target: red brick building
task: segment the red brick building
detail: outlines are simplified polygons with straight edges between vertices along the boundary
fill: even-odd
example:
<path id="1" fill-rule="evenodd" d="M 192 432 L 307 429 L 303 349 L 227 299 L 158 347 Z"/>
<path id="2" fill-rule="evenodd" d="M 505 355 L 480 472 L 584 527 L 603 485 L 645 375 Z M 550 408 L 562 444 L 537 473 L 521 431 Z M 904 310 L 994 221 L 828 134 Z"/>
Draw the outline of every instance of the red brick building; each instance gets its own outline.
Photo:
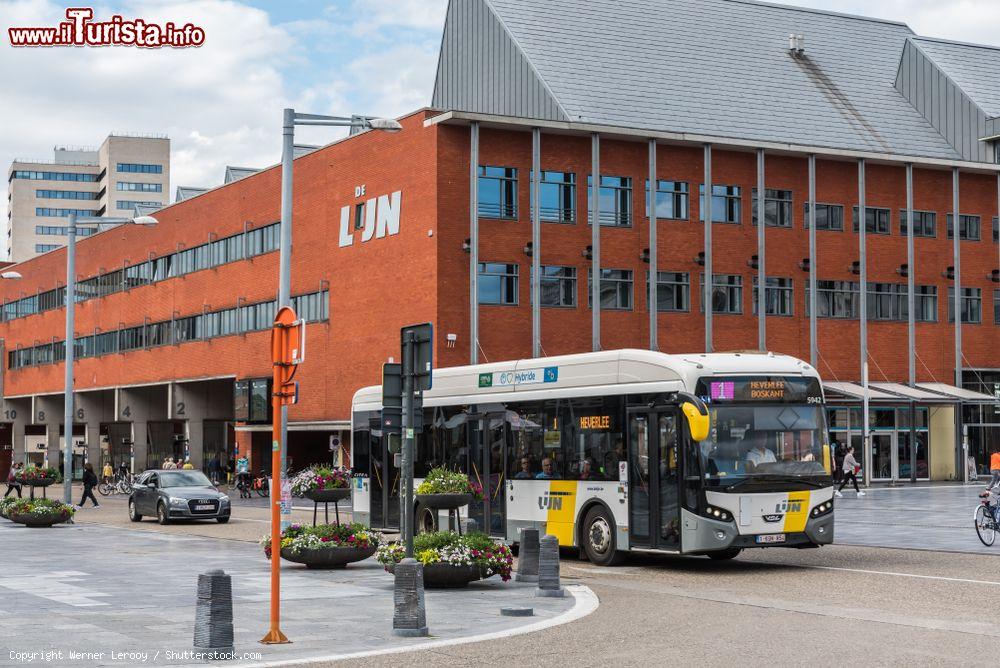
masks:
<path id="1" fill-rule="evenodd" d="M 925 382 L 956 383 L 956 352 L 962 354 L 957 379 L 981 392 L 1000 382 L 1000 302 L 997 241 L 998 169 L 986 132 L 965 144 L 920 112 L 909 94 L 907 59 L 933 50 L 901 25 L 730 0 L 652 5 L 675 20 L 697 18 L 722 35 L 739 13 L 769 35 L 745 53 L 718 53 L 736 77 L 740 67 L 756 67 L 758 85 L 784 74 L 805 118 L 782 121 L 795 106 L 726 97 L 744 121 L 713 133 L 710 86 L 674 90 L 703 96 L 696 109 L 657 120 L 657 104 L 676 112 L 659 89 L 619 94 L 616 104 L 598 66 L 623 47 L 598 43 L 586 26 L 609 25 L 637 32 L 656 17 L 622 16 L 600 3 L 568 18 L 555 42 L 586 64 L 573 82 L 539 34 L 556 3 L 456 0 L 450 5 L 434 97 L 434 107 L 402 117 L 400 133 L 363 132 L 300 157 L 294 163 L 292 294 L 309 323 L 308 361 L 300 368 L 301 401 L 289 410 L 292 466 L 330 458 L 331 438 L 349 441 L 352 393 L 380 381 L 381 363 L 399 353 L 399 326 L 433 321 L 437 366 L 627 347 L 656 347 L 665 352 L 754 349 L 761 345 L 754 281 L 761 270 L 755 191 L 763 175 L 767 291 L 766 348 L 814 361 L 824 379 L 859 382 L 862 313 L 872 382 Z M 270 427 L 266 409 L 269 327 L 277 291 L 280 167 L 274 167 L 156 211 L 156 227 L 121 226 L 81 240 L 77 247 L 77 434 L 90 460 L 135 458 L 135 469 L 188 454 L 198 466 L 243 450 L 262 465 Z M 4 361 L 0 435 L 13 457 L 56 460 L 62 416 L 65 251 L 57 250 L 15 266 L 22 279 L 2 282 Z M 933 477 L 961 477 L 954 437 L 946 428 L 935 445 L 922 440 L 923 464 Z M 975 406 L 966 419 L 977 458 L 991 448 L 1000 426 L 994 406 Z M 903 473 L 898 430 L 907 397 L 884 387 L 894 435 L 882 445 L 893 476 Z M 961 346 L 949 317 L 948 294 L 956 274 L 963 291 Z M 870 36 L 874 53 L 845 56 L 836 31 Z M 595 161 L 600 178 L 599 245 L 587 220 Z M 867 253 L 862 257 L 851 217 L 864 189 Z M 652 245 L 646 188 L 655 158 L 657 241 Z M 707 246 L 699 187 L 712 182 L 711 246 Z M 848 75 L 853 64 L 890 89 L 870 94 Z M 912 165 L 913 259 L 907 258 L 907 167 Z M 589 303 L 588 274 L 600 265 L 598 330 Z M 961 217 L 958 245 L 947 234 L 957 178 Z M 910 353 L 906 272 L 914 275 L 914 345 Z M 532 224 L 532 164 L 540 161 L 539 222 Z M 700 305 L 706 264 L 713 274 L 711 318 Z M 804 52 L 782 41 L 804 25 L 813 26 Z M 810 336 L 810 265 L 815 271 L 816 337 Z M 655 265 L 657 317 L 650 319 L 648 271 Z M 533 326 L 532 264 L 542 271 Z M 809 201 L 816 202 L 815 252 L 810 252 Z M 703 45 L 687 45 L 688 65 L 697 70 Z M 898 70 L 880 71 L 895 51 Z M 863 309 L 860 271 L 869 284 Z M 470 299 L 472 265 L 478 299 Z M 983 128 L 993 127 L 984 101 Z"/>

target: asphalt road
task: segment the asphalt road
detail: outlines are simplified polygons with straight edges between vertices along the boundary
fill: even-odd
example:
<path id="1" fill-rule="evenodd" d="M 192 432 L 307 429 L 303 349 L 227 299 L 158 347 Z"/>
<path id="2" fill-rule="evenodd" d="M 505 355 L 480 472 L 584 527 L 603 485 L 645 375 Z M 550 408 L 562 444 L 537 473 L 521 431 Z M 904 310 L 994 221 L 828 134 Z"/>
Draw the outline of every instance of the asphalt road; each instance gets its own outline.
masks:
<path id="1" fill-rule="evenodd" d="M 345 662 L 356 666 L 438 666 L 499 665 L 566 666 L 721 664 L 735 661 L 745 665 L 843 665 L 853 663 L 869 665 L 995 665 L 1000 632 L 994 599 L 1000 592 L 1000 545 L 987 554 L 880 548 L 863 545 L 836 545 L 814 550 L 769 549 L 745 552 L 732 562 L 714 562 L 704 558 L 632 555 L 622 568 L 598 568 L 565 552 L 561 568 L 565 582 L 587 584 L 600 597 L 600 607 L 591 615 L 570 624 L 507 639 Z M 254 540 L 267 530 L 266 509 L 255 504 L 237 505 L 233 522 L 224 526 L 213 524 L 159 526 L 149 521 L 138 526 L 151 531 L 186 532 L 239 540 Z M 77 516 L 80 522 L 128 524 L 122 500 L 111 500 L 99 511 L 86 509 Z M 977 541 L 970 521 L 961 540 Z M 295 512 L 296 519 L 311 521 L 310 509 Z M 915 517 L 914 535 L 925 530 Z M 435 619 L 427 619 L 432 633 Z"/>

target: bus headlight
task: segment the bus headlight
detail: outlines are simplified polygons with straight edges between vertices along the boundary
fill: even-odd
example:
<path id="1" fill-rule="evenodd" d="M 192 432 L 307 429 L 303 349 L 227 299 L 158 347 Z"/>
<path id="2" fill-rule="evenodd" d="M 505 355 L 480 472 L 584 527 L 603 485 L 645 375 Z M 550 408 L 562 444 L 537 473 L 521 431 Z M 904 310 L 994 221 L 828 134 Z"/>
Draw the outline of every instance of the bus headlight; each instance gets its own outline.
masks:
<path id="1" fill-rule="evenodd" d="M 711 506 L 707 506 L 705 509 L 705 516 L 711 519 L 715 519 L 721 521 L 729 521 L 733 518 L 729 511 L 719 508 Z"/>
<path id="2" fill-rule="evenodd" d="M 814 507 L 810 513 L 811 517 L 816 518 L 830 513 L 833 509 L 833 501 L 831 500 L 822 503 Z"/>

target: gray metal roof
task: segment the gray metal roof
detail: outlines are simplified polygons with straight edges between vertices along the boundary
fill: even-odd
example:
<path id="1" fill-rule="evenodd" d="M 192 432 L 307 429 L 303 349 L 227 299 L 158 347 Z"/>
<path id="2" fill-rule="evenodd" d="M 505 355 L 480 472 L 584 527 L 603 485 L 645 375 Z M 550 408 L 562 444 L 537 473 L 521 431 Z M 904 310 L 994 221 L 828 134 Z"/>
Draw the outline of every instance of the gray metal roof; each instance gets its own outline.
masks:
<path id="1" fill-rule="evenodd" d="M 207 192 L 210 188 L 198 187 L 178 186 L 176 189 L 175 202 L 180 202 L 203 193 Z"/>
<path id="2" fill-rule="evenodd" d="M 927 38 L 918 37 L 913 40 L 919 47 L 949 77 L 991 118 L 1000 117 L 1000 48 Z"/>
<path id="3" fill-rule="evenodd" d="M 912 31 L 905 24 L 744 0 L 451 0 L 443 39 L 433 103 L 440 109 L 570 121 L 627 128 L 952 160 L 964 157 L 894 86 L 903 48 Z M 795 58 L 787 48 L 791 33 L 805 35 L 805 54 Z"/>
<path id="4" fill-rule="evenodd" d="M 263 170 L 256 168 L 238 167 L 232 166 L 227 166 L 225 170 L 224 183 L 227 184 L 257 173 Z"/>

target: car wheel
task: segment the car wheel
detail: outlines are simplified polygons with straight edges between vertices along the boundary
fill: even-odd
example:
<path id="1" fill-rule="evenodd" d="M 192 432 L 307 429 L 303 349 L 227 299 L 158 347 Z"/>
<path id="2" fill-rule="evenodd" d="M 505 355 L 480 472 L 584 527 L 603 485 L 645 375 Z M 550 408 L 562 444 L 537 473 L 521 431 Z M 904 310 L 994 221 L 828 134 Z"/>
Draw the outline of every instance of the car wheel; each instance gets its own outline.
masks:
<path id="1" fill-rule="evenodd" d="M 157 519 L 160 525 L 166 525 L 170 523 L 170 521 L 166 507 L 161 501 L 157 506 Z"/>
<path id="2" fill-rule="evenodd" d="M 607 510 L 600 506 L 595 506 L 588 511 L 583 526 L 582 547 L 589 561 L 595 565 L 604 566 L 613 566 L 619 564 L 624 558 L 624 553 L 617 552 L 616 528 L 613 520 Z"/>
<path id="3" fill-rule="evenodd" d="M 722 551 L 706 553 L 708 557 L 713 560 L 731 560 L 740 554 L 742 550 L 741 548 L 730 548 Z"/>
<path id="4" fill-rule="evenodd" d="M 230 518 L 230 517 L 226 516 L 228 517 L 222 517 L 216 518 L 216 521 L 220 524 L 225 524 L 229 522 Z"/>
<path id="5" fill-rule="evenodd" d="M 136 507 L 134 499 L 129 499 L 129 517 L 132 522 L 140 522 L 142 519 L 142 515 L 138 513 Z"/>

